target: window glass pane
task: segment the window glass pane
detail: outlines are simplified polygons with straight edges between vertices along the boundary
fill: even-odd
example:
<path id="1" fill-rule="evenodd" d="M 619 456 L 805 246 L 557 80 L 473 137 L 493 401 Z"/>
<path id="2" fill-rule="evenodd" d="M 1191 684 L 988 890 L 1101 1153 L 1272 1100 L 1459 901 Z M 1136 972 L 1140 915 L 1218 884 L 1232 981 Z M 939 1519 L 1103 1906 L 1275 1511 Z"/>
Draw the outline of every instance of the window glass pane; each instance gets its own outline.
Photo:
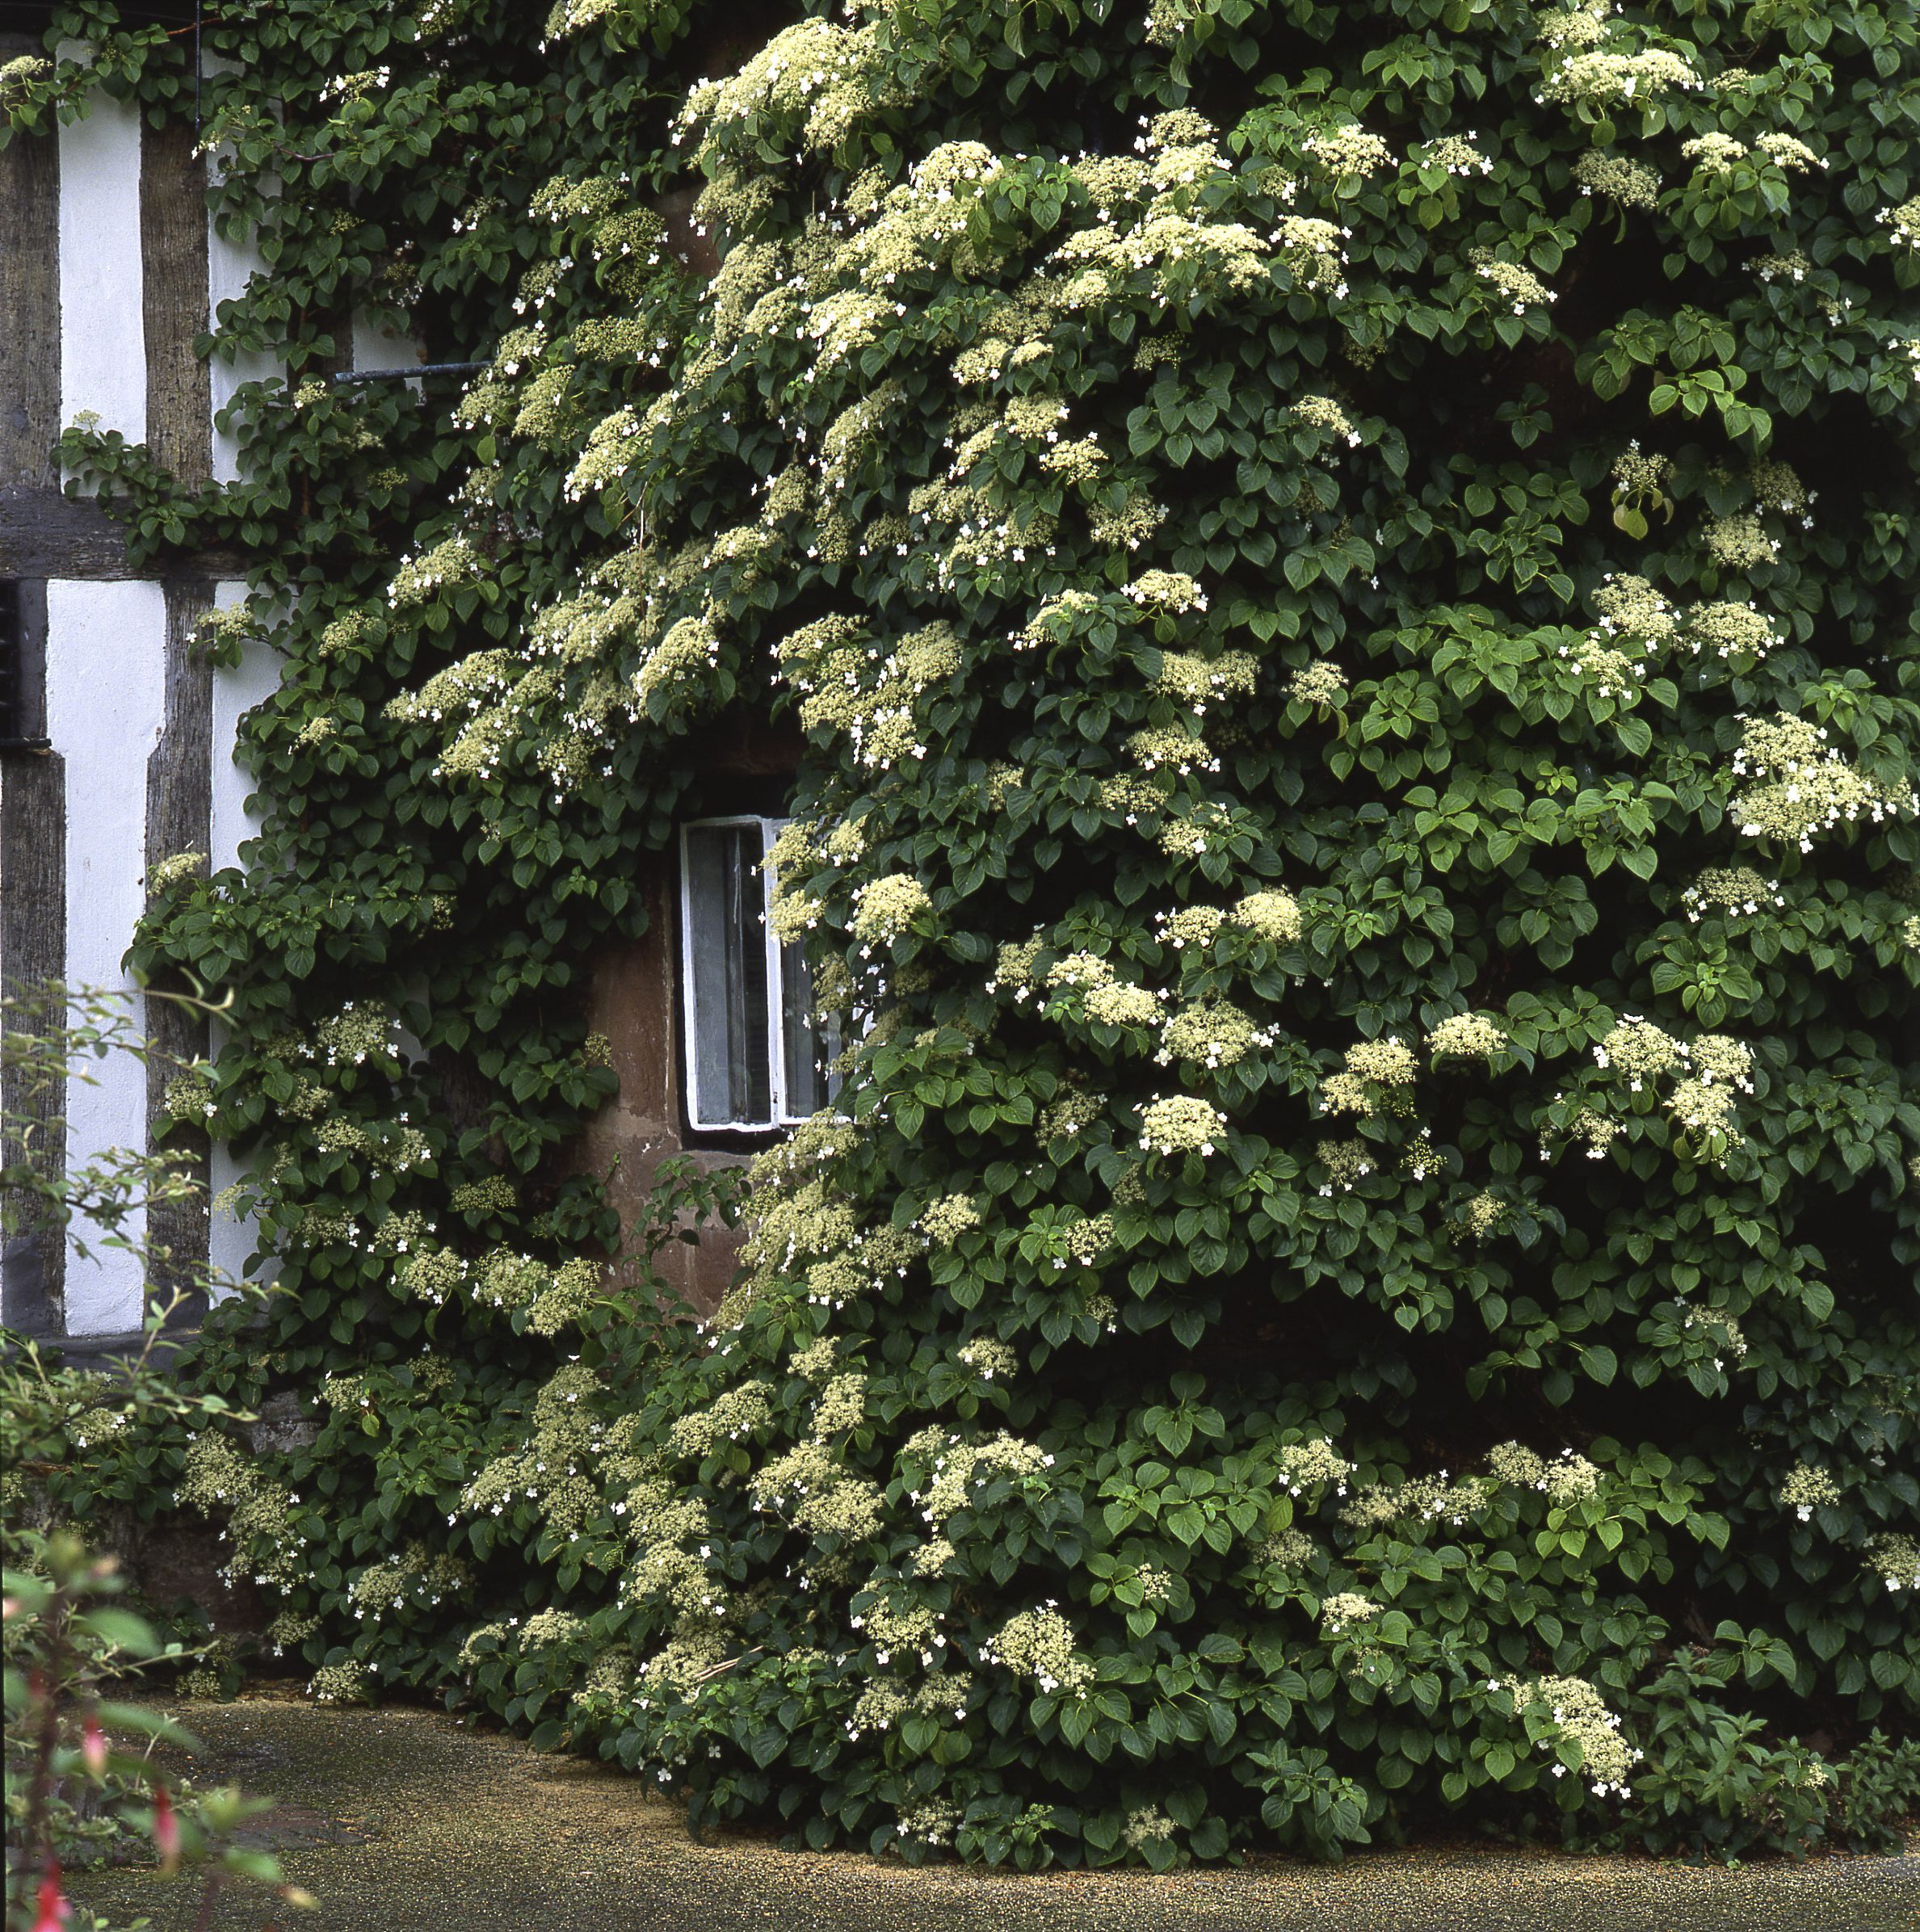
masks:
<path id="1" fill-rule="evenodd" d="M 687 948 L 691 981 L 692 1073 L 690 1117 L 695 1124 L 767 1124 L 773 1119 L 768 1050 L 768 992 L 760 825 L 689 826 L 685 841 Z"/>
<path id="2" fill-rule="evenodd" d="M 824 1108 L 838 1090 L 841 1080 L 827 1069 L 842 1049 L 838 1019 L 818 1014 L 811 974 L 801 943 L 790 941 L 780 948 L 785 1113 L 789 1119 L 804 1118 Z"/>

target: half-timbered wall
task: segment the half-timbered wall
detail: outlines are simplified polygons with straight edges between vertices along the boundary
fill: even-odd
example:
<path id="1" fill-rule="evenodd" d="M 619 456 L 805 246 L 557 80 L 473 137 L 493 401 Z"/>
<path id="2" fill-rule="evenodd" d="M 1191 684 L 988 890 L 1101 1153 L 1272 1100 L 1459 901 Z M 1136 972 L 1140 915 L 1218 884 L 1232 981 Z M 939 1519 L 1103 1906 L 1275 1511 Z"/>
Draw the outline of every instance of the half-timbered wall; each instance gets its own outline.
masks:
<path id="1" fill-rule="evenodd" d="M 213 419 L 239 383 L 271 373 L 264 358 L 210 368 L 193 353 L 216 302 L 242 293 L 250 265 L 246 250 L 210 232 L 204 168 L 189 124 L 155 130 L 128 107 L 96 96 L 85 119 L 0 151 L 0 609 L 15 701 L 0 755 L 0 980 L 12 994 L 48 981 L 127 990 L 143 1031 L 174 1053 L 204 1050 L 204 1032 L 166 1002 L 143 1002 L 121 970 L 152 863 L 179 851 L 207 851 L 214 867 L 235 863 L 250 831 L 246 777 L 231 760 L 238 720 L 274 686 L 278 660 L 263 651 L 233 671 L 213 670 L 191 640 L 205 611 L 240 594 L 237 565 L 202 558 L 191 572 L 137 573 L 120 530 L 91 505 L 65 498 L 50 452 L 62 426 L 88 410 L 188 481 L 234 474 L 233 446 Z M 9 1244 L 0 1268 L 0 1320 L 25 1331 L 104 1341 L 138 1328 L 143 1283 L 124 1252 L 97 1250 L 90 1258 L 26 1237 Z M 45 1108 L 68 1122 L 62 1157 L 70 1168 L 105 1147 L 146 1148 L 166 1073 L 123 1057 L 101 1062 Z M 253 1250 L 251 1231 L 191 1210 L 149 1232 L 182 1254 L 207 1254 L 236 1273 Z M 230 1159 L 216 1149 L 209 1178 L 215 1191 L 235 1177 Z M 0 61 L 38 48 L 27 37 L 0 36 Z"/>
<path id="2" fill-rule="evenodd" d="M 253 830 L 246 776 L 231 758 L 241 717 L 275 688 L 279 657 L 256 645 L 236 670 L 212 670 L 191 643 L 200 617 L 242 595 L 239 561 L 200 557 L 191 571 L 135 573 L 120 528 L 93 506 L 65 498 L 50 452 L 63 426 L 88 410 L 188 481 L 237 476 L 237 446 L 215 419 L 240 385 L 276 372 L 265 355 L 202 363 L 191 347 L 221 302 L 242 295 L 254 262 L 250 249 L 211 227 L 204 166 L 187 123 L 155 131 L 128 107 L 98 96 L 83 120 L 0 150 L 0 617 L 15 658 L 17 702 L 0 758 L 0 983 L 11 994 L 49 981 L 125 990 L 147 1036 L 181 1056 L 217 1045 L 166 1001 L 144 1002 L 120 969 L 154 863 L 181 851 L 207 851 L 214 869 L 234 865 Z M 644 883 L 655 919 L 647 939 L 588 963 L 586 1002 L 594 1025 L 610 1039 L 621 1092 L 573 1151 L 582 1165 L 611 1175 L 614 1203 L 631 1225 L 663 1158 L 686 1151 L 705 1166 L 737 1163 L 745 1151 L 687 1132 L 678 1015 L 673 866 Z M 0 1321 L 16 1329 L 105 1349 L 138 1329 L 144 1287 L 129 1255 L 19 1240 L 0 1265 Z M 147 1148 L 166 1072 L 104 1061 L 44 1106 L 68 1121 L 63 1157 L 70 1169 L 105 1147 Z M 793 764 L 794 747 L 749 735 L 708 746 L 705 811 L 762 808 Z M 151 1233 L 180 1255 L 205 1257 L 237 1277 L 255 1250 L 251 1227 L 197 1209 Z M 716 1228 L 696 1248 L 671 1247 L 660 1259 L 675 1285 L 700 1307 L 715 1304 L 734 1262 L 736 1241 Z M 343 367 L 393 370 L 422 359 L 414 343 L 378 333 L 355 317 Z M 693 233 L 684 191 L 661 204 L 696 271 L 712 272 L 712 250 Z M 241 1177 L 233 1155 L 215 1145 L 204 1176 L 211 1198 Z M 0 32 L 0 61 L 38 50 L 37 40 Z"/>

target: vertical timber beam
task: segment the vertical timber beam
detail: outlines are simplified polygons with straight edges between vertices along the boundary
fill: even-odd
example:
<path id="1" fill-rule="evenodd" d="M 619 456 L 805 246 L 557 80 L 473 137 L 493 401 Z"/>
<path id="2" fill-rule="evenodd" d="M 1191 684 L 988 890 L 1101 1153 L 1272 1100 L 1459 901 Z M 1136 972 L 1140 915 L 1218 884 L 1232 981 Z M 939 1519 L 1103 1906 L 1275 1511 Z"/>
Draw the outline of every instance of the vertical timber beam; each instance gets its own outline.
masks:
<path id="1" fill-rule="evenodd" d="M 5 536 L 20 506 L 58 490 L 52 447 L 58 435 L 60 401 L 59 144 L 53 135 L 16 137 L 0 154 L 0 573 L 15 577 Z M 65 976 L 65 771 L 58 753 L 0 754 L 0 992 L 11 1006 Z M 57 1230 L 23 1227 L 0 1250 L 0 1322 L 23 1333 L 54 1335 L 61 1329 L 65 1245 Z M 65 1111 L 65 1081 L 36 1088 L 18 1070 L 0 1073 L 0 1110 L 21 1123 L 0 1153 L 4 1161 L 30 1160 L 55 1170 L 64 1160 L 64 1142 L 49 1137 Z M 46 582 L 16 578 L 12 590 L 16 645 L 20 653 L 19 736 L 45 736 Z M 40 52 L 38 36 L 0 35 L 0 61 Z M 32 1026 L 36 1018 L 21 1006 L 17 1023 Z"/>
<path id="2" fill-rule="evenodd" d="M 65 976 L 66 942 L 65 868 L 65 768 L 57 752 L 7 752 L 0 761 L 0 992 L 10 1006 L 10 1023 L 33 1031 L 65 1019 L 64 1006 L 34 1006 L 44 988 Z M 29 1335 L 56 1335 L 64 1328 L 65 1241 L 59 1228 L 26 1225 L 6 1238 L 0 1251 L 0 1323 Z M 36 1084 L 22 1069 L 0 1069 L 0 1109 L 10 1119 L 0 1161 L 32 1163 L 51 1178 L 65 1161 L 65 1138 L 57 1126 L 66 1108 L 65 1079 Z M 47 589 L 44 582 L 19 582 L 13 587 L 20 660 L 19 733 L 24 738 L 46 735 Z"/>
<path id="3" fill-rule="evenodd" d="M 58 481 L 50 452 L 60 429 L 59 145 L 54 136 L 19 136 L 0 153 L 0 498 L 23 491 L 57 489 Z M 29 36 L 0 36 L 0 61 L 38 49 L 37 40 Z"/>
<path id="4" fill-rule="evenodd" d="M 149 867 L 180 853 L 209 851 L 212 803 L 212 669 L 205 651 L 194 647 L 194 632 L 212 605 L 212 585 L 198 580 L 179 579 L 166 586 L 163 712 L 160 736 L 147 762 L 145 849 Z M 149 1212 L 148 1237 L 156 1258 L 149 1288 L 170 1299 L 175 1290 L 189 1288 L 208 1256 L 208 1163 L 204 1135 L 176 1132 L 170 1144 L 179 1153 L 179 1164 L 200 1186 L 196 1197 L 184 1202 L 158 1203 Z M 146 998 L 146 1032 L 153 1054 L 148 1062 L 146 1099 L 150 1139 L 167 1122 L 163 1107 L 166 1088 L 183 1064 L 205 1056 L 210 1045 L 205 1015 L 155 993 L 192 990 L 183 980 L 158 981 Z M 197 1323 L 204 1312 L 204 1298 L 195 1296 L 175 1312 L 174 1321 Z"/>
<path id="5" fill-rule="evenodd" d="M 147 440 L 157 462 L 184 485 L 196 485 L 212 476 L 211 388 L 208 366 L 195 351 L 195 338 L 208 330 L 209 274 L 205 170 L 191 124 L 171 119 L 160 129 L 143 123 L 141 136 L 140 236 L 144 272 L 141 291 L 147 382 Z"/>
<path id="6" fill-rule="evenodd" d="M 195 338 L 209 330 L 210 270 L 205 168 L 189 123 L 171 118 L 161 128 L 142 124 L 140 190 L 142 320 L 146 361 L 148 443 L 158 463 L 190 488 L 212 476 L 212 392 L 208 366 L 195 352 Z M 145 846 L 148 867 L 178 855 L 211 850 L 212 670 L 204 652 L 193 648 L 193 632 L 213 603 L 210 582 L 176 578 L 165 591 L 163 718 L 158 740 L 148 759 Z M 191 1200 L 154 1205 L 147 1230 L 155 1261 L 149 1287 L 167 1299 L 197 1281 L 208 1254 L 208 1162 L 204 1136 L 175 1128 L 169 1144 L 200 1189 Z M 149 1136 L 165 1128 L 164 1092 L 181 1064 L 205 1056 L 210 1044 L 205 1016 L 171 999 L 148 997 L 146 1031 L 153 1053 L 146 1073 Z M 196 1324 L 205 1312 L 203 1298 L 195 1292 L 174 1319 Z M 192 991 L 183 980 L 158 983 L 156 993 Z"/>

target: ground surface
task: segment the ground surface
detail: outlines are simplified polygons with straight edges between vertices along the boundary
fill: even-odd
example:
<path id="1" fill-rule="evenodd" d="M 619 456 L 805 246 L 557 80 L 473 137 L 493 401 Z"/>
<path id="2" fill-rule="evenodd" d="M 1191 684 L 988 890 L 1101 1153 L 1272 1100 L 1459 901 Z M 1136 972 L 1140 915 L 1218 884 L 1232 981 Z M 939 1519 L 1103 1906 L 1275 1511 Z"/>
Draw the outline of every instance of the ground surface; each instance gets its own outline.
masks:
<path id="1" fill-rule="evenodd" d="M 580 1761 L 536 1755 L 510 1739 L 473 1734 L 439 1713 L 409 1710 L 317 1712 L 301 1703 L 261 1699 L 180 1711 L 205 1745 L 192 1774 L 202 1786 L 229 1781 L 281 1802 L 263 1831 L 292 1880 L 318 1896 L 317 1911 L 284 1914 L 280 1923 L 319 1932 L 1914 1932 L 1920 1926 L 1920 1857 L 1838 1859 L 1734 1871 L 1444 1847 L 1358 1858 L 1336 1869 L 1267 1861 L 1246 1870 L 1157 1876 L 1135 1872 L 1014 1877 L 945 1867 L 914 1871 L 852 1854 L 798 1855 L 739 1836 L 691 1843 L 679 1811 L 629 1779 Z M 79 1901 L 123 1918 L 150 1913 L 154 1932 L 188 1932 L 196 1923 L 198 1892 L 128 1869 L 78 1882 Z M 232 1899 L 212 1922 L 223 1932 L 262 1926 L 270 1900 Z"/>

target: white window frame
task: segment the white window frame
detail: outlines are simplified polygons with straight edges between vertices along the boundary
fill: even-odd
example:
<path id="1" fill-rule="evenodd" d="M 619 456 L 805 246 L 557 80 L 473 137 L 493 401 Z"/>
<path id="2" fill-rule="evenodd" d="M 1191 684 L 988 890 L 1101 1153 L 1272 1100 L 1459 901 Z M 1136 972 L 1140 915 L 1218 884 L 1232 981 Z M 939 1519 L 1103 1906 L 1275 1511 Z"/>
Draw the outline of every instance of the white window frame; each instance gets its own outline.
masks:
<path id="1" fill-rule="evenodd" d="M 792 1110 L 788 1099 L 782 943 L 775 932 L 771 913 L 774 880 L 770 860 L 773 843 L 791 820 L 758 814 L 730 814 L 683 821 L 679 834 L 679 876 L 681 1067 L 685 1116 L 694 1132 L 765 1135 L 797 1124 L 812 1115 Z M 765 953 L 767 1018 L 765 1043 L 771 1118 L 754 1121 L 701 1119 L 698 1112 L 697 1044 L 690 835 L 695 831 L 738 830 L 757 826 L 761 836 L 761 926 Z"/>

